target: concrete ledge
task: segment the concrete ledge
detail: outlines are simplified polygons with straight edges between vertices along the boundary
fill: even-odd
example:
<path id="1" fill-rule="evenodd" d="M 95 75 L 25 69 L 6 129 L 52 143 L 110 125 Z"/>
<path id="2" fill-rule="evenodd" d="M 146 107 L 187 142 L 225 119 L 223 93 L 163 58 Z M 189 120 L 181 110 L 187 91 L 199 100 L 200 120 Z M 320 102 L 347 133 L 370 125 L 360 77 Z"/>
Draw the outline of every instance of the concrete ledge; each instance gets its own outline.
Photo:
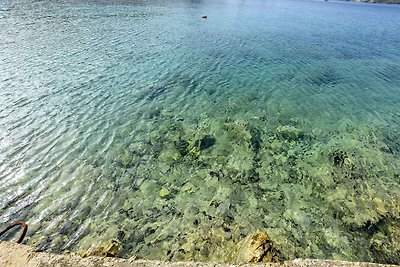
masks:
<path id="1" fill-rule="evenodd" d="M 44 252 L 37 252 L 32 248 L 28 246 L 9 242 L 0 241 L 0 266 L 3 267 L 225 267 L 248 266 L 255 267 L 259 266 L 272 267 L 278 266 L 283 267 L 309 267 L 313 266 L 320 267 L 352 266 L 365 267 L 373 267 L 394 266 L 396 265 L 389 265 L 369 263 L 324 260 L 302 259 L 297 259 L 290 261 L 286 261 L 282 263 L 258 264 L 245 264 L 241 265 L 212 263 L 186 262 L 166 262 L 156 261 L 134 260 L 114 258 L 92 257 L 82 258 L 78 256 L 53 254 Z"/>

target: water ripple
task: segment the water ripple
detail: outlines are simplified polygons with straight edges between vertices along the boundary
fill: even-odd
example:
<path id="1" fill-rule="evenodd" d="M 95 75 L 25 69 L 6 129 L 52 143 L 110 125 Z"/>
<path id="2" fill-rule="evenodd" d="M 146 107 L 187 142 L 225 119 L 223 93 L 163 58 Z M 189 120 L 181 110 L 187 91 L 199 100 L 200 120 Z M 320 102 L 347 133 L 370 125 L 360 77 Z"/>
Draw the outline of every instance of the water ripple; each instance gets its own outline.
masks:
<path id="1" fill-rule="evenodd" d="M 370 249 L 371 244 L 385 243 L 376 224 L 395 230 L 400 207 L 393 199 L 399 197 L 398 170 L 400 109 L 399 105 L 400 63 L 397 7 L 376 6 L 375 12 L 361 4 L 292 1 L 241 3 L 237 1 L 205 3 L 142 1 L 62 1 L 8 1 L 0 3 L 0 224 L 6 224 L 14 220 L 27 220 L 30 226 L 28 244 L 51 251 L 85 251 L 103 241 L 117 238 L 121 243 L 123 257 L 135 255 L 152 259 L 233 261 L 237 243 L 252 231 L 267 231 L 284 257 L 336 257 L 349 260 L 394 261 L 391 251 L 386 258 Z M 208 14 L 208 20 L 201 19 L 202 14 Z M 303 247 L 313 239 L 313 245 Z M 391 21 L 385 24 L 386 15 Z"/>

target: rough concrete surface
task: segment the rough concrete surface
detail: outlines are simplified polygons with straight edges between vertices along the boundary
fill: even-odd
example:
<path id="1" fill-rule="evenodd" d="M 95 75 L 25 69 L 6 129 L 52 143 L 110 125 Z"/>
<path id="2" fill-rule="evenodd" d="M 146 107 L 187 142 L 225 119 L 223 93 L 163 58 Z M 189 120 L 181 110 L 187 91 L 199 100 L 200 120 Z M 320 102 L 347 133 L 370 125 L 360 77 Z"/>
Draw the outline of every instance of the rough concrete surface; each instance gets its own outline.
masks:
<path id="1" fill-rule="evenodd" d="M 370 263 L 351 262 L 324 260 L 302 259 L 297 259 L 290 261 L 286 261 L 282 263 L 245 264 L 236 265 L 232 264 L 202 263 L 196 262 L 166 262 L 124 259 L 105 257 L 92 257 L 82 258 L 78 256 L 53 254 L 44 252 L 35 252 L 34 248 L 24 245 L 8 242 L 0 241 L 0 266 L 3 267 L 75 267 L 224 267 L 247 266 L 258 267 L 256 266 L 271 267 L 277 266 L 286 267 L 307 267 L 311 266 L 322 267 L 350 266 L 365 267 L 394 266 L 396 265 L 386 265 Z"/>

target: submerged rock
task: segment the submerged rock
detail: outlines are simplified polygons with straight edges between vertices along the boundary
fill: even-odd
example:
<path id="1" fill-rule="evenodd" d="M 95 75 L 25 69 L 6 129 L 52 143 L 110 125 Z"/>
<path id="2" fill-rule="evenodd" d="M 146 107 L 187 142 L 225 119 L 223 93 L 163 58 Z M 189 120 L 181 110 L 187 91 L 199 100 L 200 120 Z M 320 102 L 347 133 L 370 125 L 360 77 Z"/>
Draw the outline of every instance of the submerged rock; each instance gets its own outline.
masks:
<path id="1" fill-rule="evenodd" d="M 369 248 L 377 262 L 383 263 L 398 264 L 400 263 L 400 221 L 396 219 L 385 219 L 387 220 L 382 220 L 375 225 L 370 225 L 368 231 L 375 232 L 370 240 L 370 248 Z"/>
<path id="2" fill-rule="evenodd" d="M 185 156 L 189 151 L 188 152 L 189 146 L 189 142 L 186 141 L 182 139 L 180 139 L 174 142 L 174 144 L 176 149 L 180 154 L 181 156 Z"/>
<path id="3" fill-rule="evenodd" d="M 212 146 L 216 143 L 216 139 L 212 136 L 210 135 L 206 135 L 201 139 L 196 141 L 195 145 L 199 147 L 201 151 L 211 147 Z"/>
<path id="4" fill-rule="evenodd" d="M 293 126 L 287 125 L 283 126 L 280 126 L 276 129 L 279 136 L 289 141 L 295 141 L 301 139 L 304 135 L 300 130 Z"/>
<path id="5" fill-rule="evenodd" d="M 332 153 L 332 157 L 333 165 L 336 166 L 342 167 L 345 162 L 346 159 L 348 158 L 345 152 L 337 150 Z"/>
<path id="6" fill-rule="evenodd" d="M 163 198 L 168 198 L 170 195 L 170 191 L 166 188 L 162 188 L 159 193 L 160 197 Z"/>
<path id="7" fill-rule="evenodd" d="M 92 250 L 86 253 L 82 254 L 82 257 L 96 256 L 107 257 L 115 257 L 118 255 L 120 248 L 120 244 L 119 242 L 115 240 L 111 240 L 104 243 Z"/>
<path id="8" fill-rule="evenodd" d="M 254 234 L 248 235 L 242 242 L 238 251 L 237 260 L 238 263 L 248 263 L 269 262 L 278 262 L 276 252 L 273 246 L 272 242 L 266 232 L 259 232 Z"/>

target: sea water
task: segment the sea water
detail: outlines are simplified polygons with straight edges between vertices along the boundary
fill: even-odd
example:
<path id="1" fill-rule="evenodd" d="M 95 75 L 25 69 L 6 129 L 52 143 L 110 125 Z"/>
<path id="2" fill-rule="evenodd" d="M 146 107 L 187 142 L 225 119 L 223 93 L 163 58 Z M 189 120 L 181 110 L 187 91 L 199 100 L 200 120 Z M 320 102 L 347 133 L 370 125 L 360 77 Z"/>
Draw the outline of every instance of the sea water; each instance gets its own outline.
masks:
<path id="1" fill-rule="evenodd" d="M 400 209 L 400 6 L 297 0 L 241 0 L 101 1 L 70 0 L 58 1 L 0 0 L 0 222 L 3 227 L 18 219 L 30 224 L 26 243 L 43 250 L 61 253 L 83 253 L 113 239 L 120 245 L 119 256 L 151 259 L 235 262 L 240 240 L 259 231 L 267 233 L 281 259 L 318 258 L 399 263 Z"/>

